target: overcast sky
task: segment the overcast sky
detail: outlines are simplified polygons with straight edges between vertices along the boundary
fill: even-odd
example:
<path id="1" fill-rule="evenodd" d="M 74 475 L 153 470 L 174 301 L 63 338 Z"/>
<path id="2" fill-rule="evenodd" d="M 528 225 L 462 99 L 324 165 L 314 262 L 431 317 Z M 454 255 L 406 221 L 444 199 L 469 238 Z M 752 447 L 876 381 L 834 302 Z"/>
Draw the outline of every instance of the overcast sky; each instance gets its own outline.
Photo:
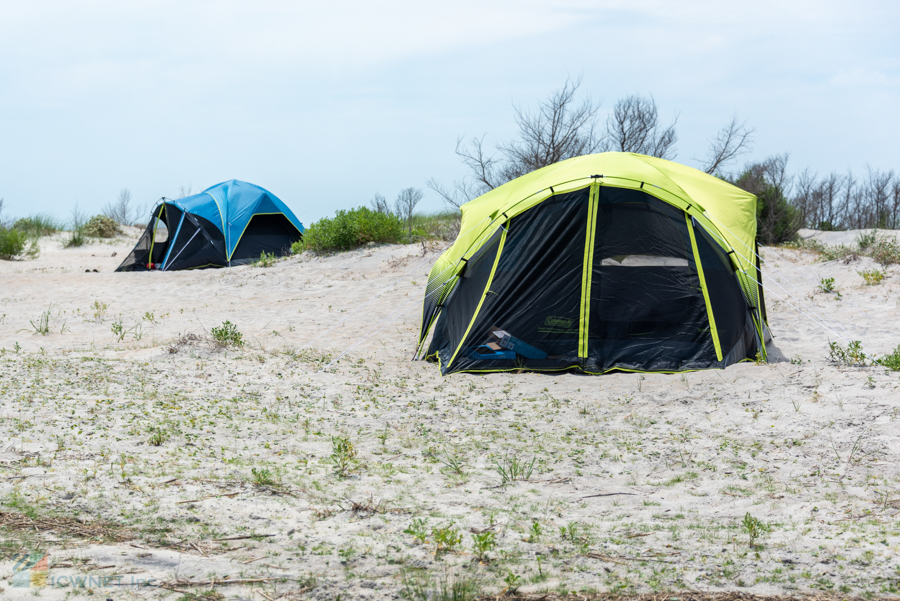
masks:
<path id="1" fill-rule="evenodd" d="M 892 1 L 581 1 L 329 2 L 143 1 L 0 0 L 0 197 L 6 200 L 6 217 L 45 212 L 67 218 L 76 204 L 91 215 L 128 187 L 138 202 L 148 206 L 161 196 L 177 197 L 183 185 L 197 191 L 231 178 L 258 183 L 283 199 L 306 225 L 341 208 L 367 204 L 377 191 L 392 200 L 404 186 L 426 189 L 425 210 L 441 206 L 424 182 L 431 176 L 448 183 L 464 174 L 454 152 L 457 137 L 487 134 L 487 144 L 515 135 L 512 105 L 531 107 L 572 76 L 583 75 L 582 91 L 603 102 L 603 113 L 626 94 L 653 94 L 665 124 L 678 115 L 677 161 L 697 167 L 711 136 L 736 113 L 757 131 L 754 151 L 746 160 L 789 151 L 792 170 L 900 169 L 900 2 Z"/>

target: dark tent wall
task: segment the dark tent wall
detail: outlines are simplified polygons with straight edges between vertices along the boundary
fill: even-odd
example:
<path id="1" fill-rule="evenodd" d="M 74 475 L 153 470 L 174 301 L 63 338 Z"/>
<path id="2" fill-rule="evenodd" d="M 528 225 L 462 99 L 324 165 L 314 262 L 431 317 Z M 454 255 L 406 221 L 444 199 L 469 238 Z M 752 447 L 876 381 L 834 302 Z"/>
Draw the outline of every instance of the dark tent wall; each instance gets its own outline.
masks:
<path id="1" fill-rule="evenodd" d="M 259 258 L 263 252 L 280 256 L 290 254 L 291 245 L 300 238 L 297 230 L 289 220 L 280 214 L 258 214 L 253 216 L 239 241 L 231 259 L 232 265 L 251 262 Z"/>

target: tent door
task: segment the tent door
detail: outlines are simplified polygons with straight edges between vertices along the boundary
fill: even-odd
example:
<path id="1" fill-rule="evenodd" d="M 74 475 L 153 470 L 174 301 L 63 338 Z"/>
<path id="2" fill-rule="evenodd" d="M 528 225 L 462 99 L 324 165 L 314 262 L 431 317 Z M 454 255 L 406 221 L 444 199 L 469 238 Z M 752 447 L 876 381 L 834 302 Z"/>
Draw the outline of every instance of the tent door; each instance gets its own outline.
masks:
<path id="1" fill-rule="evenodd" d="M 186 215 L 182 213 L 179 223 L 176 229 L 175 235 L 169 240 L 169 245 L 164 259 L 161 266 L 161 270 L 165 270 L 170 255 L 180 232 Z"/>

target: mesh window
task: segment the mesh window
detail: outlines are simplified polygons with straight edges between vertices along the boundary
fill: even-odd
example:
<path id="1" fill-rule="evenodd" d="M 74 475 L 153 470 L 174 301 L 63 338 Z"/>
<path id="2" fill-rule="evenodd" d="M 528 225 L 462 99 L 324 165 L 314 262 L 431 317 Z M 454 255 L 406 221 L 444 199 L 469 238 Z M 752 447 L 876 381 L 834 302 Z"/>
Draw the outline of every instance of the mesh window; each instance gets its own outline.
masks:
<path id="1" fill-rule="evenodd" d="M 446 362 L 449 357 L 441 356 L 445 371 L 507 369 L 522 367 L 543 370 L 564 369 L 578 364 L 579 321 L 585 240 L 590 189 L 585 189 L 554 196 L 507 222 L 508 232 L 493 281 L 469 334 L 449 369 Z"/>
<path id="2" fill-rule="evenodd" d="M 601 372 L 616 368 L 650 371 L 672 371 L 711 366 L 717 361 L 684 213 L 680 210 L 640 191 L 601 187 L 599 193 L 593 258 L 588 353 L 584 369 L 590 372 Z"/>
<path id="3" fill-rule="evenodd" d="M 149 269 L 148 264 L 152 263 L 157 264 L 161 262 L 168 247 L 168 232 L 166 224 L 169 206 L 165 205 L 163 210 L 157 205 L 151 215 L 150 222 L 133 249 L 116 270 L 121 272 L 128 271 L 145 271 Z M 154 242 L 154 232 L 156 237 Z"/>

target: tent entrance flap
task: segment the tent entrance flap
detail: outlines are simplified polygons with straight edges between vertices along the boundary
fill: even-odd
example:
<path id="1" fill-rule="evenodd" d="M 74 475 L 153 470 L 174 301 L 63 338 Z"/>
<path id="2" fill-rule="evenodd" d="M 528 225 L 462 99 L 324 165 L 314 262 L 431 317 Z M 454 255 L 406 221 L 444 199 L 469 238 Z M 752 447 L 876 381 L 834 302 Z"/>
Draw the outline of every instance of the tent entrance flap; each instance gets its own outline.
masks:
<path id="1" fill-rule="evenodd" d="M 585 370 L 596 373 L 617 369 L 656 371 L 682 371 L 717 361 L 705 304 L 684 212 L 654 197 L 639 191 L 603 186 L 598 197 L 591 297 L 591 321 Z"/>

